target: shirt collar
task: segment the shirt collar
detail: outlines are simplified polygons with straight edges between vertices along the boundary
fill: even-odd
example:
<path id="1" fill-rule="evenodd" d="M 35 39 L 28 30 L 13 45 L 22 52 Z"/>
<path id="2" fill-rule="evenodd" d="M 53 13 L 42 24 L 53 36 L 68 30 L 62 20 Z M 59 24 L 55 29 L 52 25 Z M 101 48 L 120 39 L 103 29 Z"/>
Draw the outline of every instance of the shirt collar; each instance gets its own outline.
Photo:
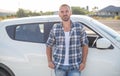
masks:
<path id="1" fill-rule="evenodd" d="M 71 21 L 70 20 L 71 24 L 71 31 L 75 26 L 75 24 Z M 61 21 L 60 25 L 62 26 L 60 26 L 62 29 L 63 31 L 63 26 L 62 28 L 63 24 Z"/>

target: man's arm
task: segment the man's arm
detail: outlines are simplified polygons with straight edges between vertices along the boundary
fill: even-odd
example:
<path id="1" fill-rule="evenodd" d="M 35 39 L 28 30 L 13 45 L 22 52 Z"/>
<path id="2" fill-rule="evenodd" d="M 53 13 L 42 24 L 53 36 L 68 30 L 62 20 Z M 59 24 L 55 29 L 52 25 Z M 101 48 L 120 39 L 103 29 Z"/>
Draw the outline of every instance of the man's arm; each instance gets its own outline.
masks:
<path id="1" fill-rule="evenodd" d="M 86 62 L 88 51 L 88 45 L 83 45 L 82 50 L 83 48 L 82 53 L 82 61 L 80 65 L 80 71 L 81 71 L 85 68 Z"/>
<path id="2" fill-rule="evenodd" d="M 52 59 L 52 48 L 50 47 L 46 47 L 46 52 L 48 63 L 48 67 L 52 69 L 54 69 L 54 67 L 55 67 L 53 62 Z"/>
<path id="3" fill-rule="evenodd" d="M 87 57 L 88 51 L 88 46 L 89 40 L 88 42 L 87 34 L 83 25 L 84 24 L 80 24 L 81 26 L 81 36 L 80 40 L 82 45 L 82 61 L 80 65 L 80 69 L 78 70 L 82 71 L 85 67 Z"/>
<path id="4" fill-rule="evenodd" d="M 86 62 L 88 51 L 88 45 L 84 45 L 83 48 L 82 54 L 83 52 L 82 57 L 82 63 L 85 64 Z"/>

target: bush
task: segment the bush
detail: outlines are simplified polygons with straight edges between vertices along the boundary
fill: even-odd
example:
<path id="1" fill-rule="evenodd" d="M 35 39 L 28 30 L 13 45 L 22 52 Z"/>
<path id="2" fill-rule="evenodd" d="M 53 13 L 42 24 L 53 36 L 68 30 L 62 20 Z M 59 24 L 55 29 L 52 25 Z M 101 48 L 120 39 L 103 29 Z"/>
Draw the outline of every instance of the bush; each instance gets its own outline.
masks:
<path id="1" fill-rule="evenodd" d="M 116 20 L 120 20 L 120 16 L 115 16 L 115 18 Z"/>

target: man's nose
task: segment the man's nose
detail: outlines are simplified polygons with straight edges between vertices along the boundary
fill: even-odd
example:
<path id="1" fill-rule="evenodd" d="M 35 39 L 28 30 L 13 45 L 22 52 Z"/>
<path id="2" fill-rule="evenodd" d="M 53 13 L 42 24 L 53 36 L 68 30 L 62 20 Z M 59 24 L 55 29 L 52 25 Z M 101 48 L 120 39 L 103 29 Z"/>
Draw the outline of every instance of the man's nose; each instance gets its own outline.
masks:
<path id="1" fill-rule="evenodd" d="M 64 11 L 63 15 L 67 15 L 66 11 L 65 13 Z"/>

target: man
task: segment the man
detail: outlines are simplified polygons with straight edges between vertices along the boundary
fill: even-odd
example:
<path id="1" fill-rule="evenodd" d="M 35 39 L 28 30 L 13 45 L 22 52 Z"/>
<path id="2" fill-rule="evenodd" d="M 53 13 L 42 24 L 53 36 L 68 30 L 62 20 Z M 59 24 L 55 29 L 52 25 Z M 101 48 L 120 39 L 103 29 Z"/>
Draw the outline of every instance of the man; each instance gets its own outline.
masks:
<path id="1" fill-rule="evenodd" d="M 72 12 L 70 6 L 66 4 L 64 4 L 60 6 L 59 11 L 59 17 L 61 18 L 62 22 L 54 25 L 50 32 L 48 39 L 46 43 L 47 49 L 46 47 L 46 51 L 48 62 L 49 69 L 50 68 L 55 70 L 55 75 L 58 76 L 80 76 L 81 72 L 85 67 L 86 61 L 88 50 L 88 41 L 85 30 L 84 31 L 83 25 L 77 22 L 72 22 L 70 19 L 71 14 L 72 16 Z"/>

